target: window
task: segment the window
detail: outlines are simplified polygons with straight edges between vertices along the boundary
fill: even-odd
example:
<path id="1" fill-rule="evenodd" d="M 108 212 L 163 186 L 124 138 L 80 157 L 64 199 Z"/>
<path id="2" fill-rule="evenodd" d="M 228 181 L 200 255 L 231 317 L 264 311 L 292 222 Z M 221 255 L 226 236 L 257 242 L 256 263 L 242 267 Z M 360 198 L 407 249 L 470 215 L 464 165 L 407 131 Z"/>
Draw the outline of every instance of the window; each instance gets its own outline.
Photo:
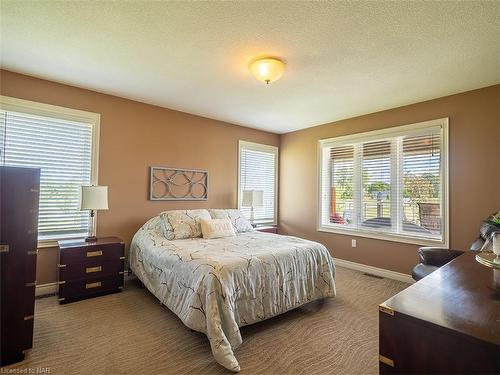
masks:
<path id="1" fill-rule="evenodd" d="M 257 224 L 277 224 L 277 182 L 278 160 L 278 148 L 273 146 L 266 145 L 242 141 L 239 141 L 239 181 L 238 206 L 245 216 L 250 218 L 251 212 L 251 207 L 242 207 L 243 190 L 259 190 L 263 192 L 263 207 L 254 207 L 254 222 Z"/>
<path id="2" fill-rule="evenodd" d="M 341 233 L 420 244 L 448 244 L 447 144 L 448 119 L 440 119 L 431 121 L 377 131 L 323 140 L 319 141 L 320 155 L 320 174 L 319 221 L 318 230 Z"/>
<path id="3" fill-rule="evenodd" d="M 0 165 L 41 168 L 41 177 L 39 211 L 38 237 L 41 246 L 54 244 L 52 240 L 82 236 L 88 232 L 89 226 L 88 212 L 79 210 L 80 186 L 97 184 L 97 150 L 99 130 L 99 115 L 75 110 L 6 97 L 1 97 L 0 108 Z"/>

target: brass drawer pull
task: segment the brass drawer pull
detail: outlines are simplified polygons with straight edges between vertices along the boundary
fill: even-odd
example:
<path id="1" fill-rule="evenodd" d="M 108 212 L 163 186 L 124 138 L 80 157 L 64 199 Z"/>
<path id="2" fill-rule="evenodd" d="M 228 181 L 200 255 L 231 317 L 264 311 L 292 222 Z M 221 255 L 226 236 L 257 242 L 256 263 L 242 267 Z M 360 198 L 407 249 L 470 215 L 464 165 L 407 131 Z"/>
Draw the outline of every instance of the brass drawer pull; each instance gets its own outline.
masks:
<path id="1" fill-rule="evenodd" d="M 123 256 L 122 256 L 118 259 L 123 260 L 126 258 Z"/>
<path id="2" fill-rule="evenodd" d="M 9 245 L 0 245 L 0 253 L 4 253 L 5 251 L 5 253 L 9 252 Z"/>
<path id="3" fill-rule="evenodd" d="M 91 257 L 102 256 L 103 253 L 100 249 L 99 251 L 87 251 L 86 255 L 87 257 Z"/>
<path id="4" fill-rule="evenodd" d="M 58 267 L 61 268 L 65 268 L 66 266 L 66 264 L 58 264 Z"/>
<path id="5" fill-rule="evenodd" d="M 34 315 L 29 315 L 31 316 L 25 316 L 24 319 L 25 321 L 34 319 Z"/>
<path id="6" fill-rule="evenodd" d="M 95 283 L 90 283 L 86 284 L 86 289 L 97 288 L 97 287 L 101 287 L 101 282 L 93 282 Z"/>
<path id="7" fill-rule="evenodd" d="M 98 266 L 94 267 L 87 267 L 86 269 L 86 273 L 91 273 L 98 272 L 102 271 L 102 266 Z"/>
<path id="8" fill-rule="evenodd" d="M 394 367 L 394 360 L 391 359 L 382 355 L 379 355 L 379 361 L 389 366 Z"/>
<path id="9" fill-rule="evenodd" d="M 29 251 L 28 250 L 27 255 L 37 255 L 38 251 L 39 250 L 31 250 L 33 251 Z"/>

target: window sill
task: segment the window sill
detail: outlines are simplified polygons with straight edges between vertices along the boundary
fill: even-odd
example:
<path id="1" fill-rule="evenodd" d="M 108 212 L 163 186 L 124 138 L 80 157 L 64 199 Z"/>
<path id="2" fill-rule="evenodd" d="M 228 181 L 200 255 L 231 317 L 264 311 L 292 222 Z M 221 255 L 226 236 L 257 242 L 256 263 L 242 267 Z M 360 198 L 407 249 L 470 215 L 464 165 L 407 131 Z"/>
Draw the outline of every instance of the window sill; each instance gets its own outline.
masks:
<path id="1" fill-rule="evenodd" d="M 401 243 L 417 245 L 424 246 L 435 246 L 444 247 L 448 248 L 448 241 L 435 239 L 431 239 L 420 237 L 413 236 L 382 233 L 373 231 L 361 231 L 357 229 L 340 228 L 336 228 L 321 226 L 317 228 L 317 231 L 322 232 L 339 234 L 360 237 Z"/>
<path id="2" fill-rule="evenodd" d="M 68 240 L 81 238 L 86 237 L 86 235 L 80 234 L 79 235 L 75 235 L 59 237 L 59 238 L 48 239 L 38 240 L 37 247 L 39 249 L 49 248 L 58 247 L 58 241 L 61 240 Z"/>

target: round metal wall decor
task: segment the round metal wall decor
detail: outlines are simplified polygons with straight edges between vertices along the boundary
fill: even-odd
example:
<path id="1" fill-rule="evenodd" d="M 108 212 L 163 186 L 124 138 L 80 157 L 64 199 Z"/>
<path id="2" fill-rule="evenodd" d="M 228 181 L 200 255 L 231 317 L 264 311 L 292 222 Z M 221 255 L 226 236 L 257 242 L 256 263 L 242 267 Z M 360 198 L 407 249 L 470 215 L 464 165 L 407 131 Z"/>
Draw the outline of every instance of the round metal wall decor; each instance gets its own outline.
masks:
<path id="1" fill-rule="evenodd" d="M 208 200 L 208 171 L 204 170 L 170 168 L 166 167 L 150 167 L 150 200 Z"/>

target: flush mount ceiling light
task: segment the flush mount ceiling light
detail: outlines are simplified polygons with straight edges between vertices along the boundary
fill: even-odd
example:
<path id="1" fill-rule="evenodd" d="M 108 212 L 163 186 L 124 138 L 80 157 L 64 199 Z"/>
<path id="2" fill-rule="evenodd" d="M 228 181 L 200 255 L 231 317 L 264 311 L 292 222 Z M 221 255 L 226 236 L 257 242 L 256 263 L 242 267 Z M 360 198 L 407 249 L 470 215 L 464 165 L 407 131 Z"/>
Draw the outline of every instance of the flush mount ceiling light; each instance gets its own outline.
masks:
<path id="1" fill-rule="evenodd" d="M 249 67 L 254 77 L 258 80 L 264 82 L 268 84 L 279 79 L 282 75 L 285 67 L 285 63 L 281 60 L 276 58 L 267 57 L 258 59 L 250 61 Z"/>

